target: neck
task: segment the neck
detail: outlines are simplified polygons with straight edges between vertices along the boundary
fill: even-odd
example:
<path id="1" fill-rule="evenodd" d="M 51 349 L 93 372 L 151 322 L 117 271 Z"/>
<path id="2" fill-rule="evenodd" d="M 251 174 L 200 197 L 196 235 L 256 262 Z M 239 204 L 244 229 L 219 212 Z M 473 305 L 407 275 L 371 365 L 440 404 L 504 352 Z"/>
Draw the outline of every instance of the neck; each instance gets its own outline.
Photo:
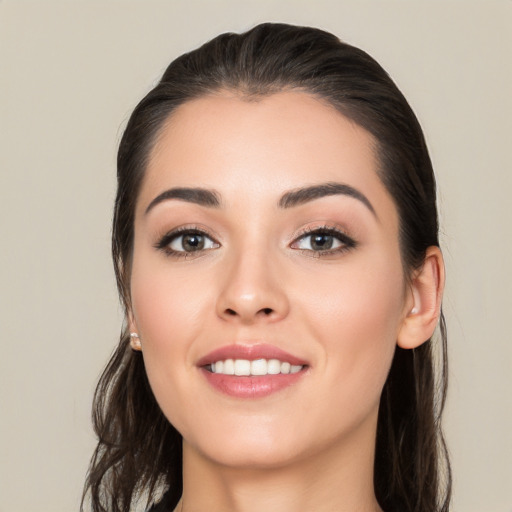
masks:
<path id="1" fill-rule="evenodd" d="M 185 442 L 183 448 L 183 471 L 184 483 L 182 499 L 176 508 L 176 512 L 260 512 L 264 510 L 270 512 L 311 512 L 382 512 L 375 497 L 373 483 L 374 443 L 363 443 L 351 441 L 329 449 L 276 467 L 233 467 L 220 464 L 207 458 Z"/>

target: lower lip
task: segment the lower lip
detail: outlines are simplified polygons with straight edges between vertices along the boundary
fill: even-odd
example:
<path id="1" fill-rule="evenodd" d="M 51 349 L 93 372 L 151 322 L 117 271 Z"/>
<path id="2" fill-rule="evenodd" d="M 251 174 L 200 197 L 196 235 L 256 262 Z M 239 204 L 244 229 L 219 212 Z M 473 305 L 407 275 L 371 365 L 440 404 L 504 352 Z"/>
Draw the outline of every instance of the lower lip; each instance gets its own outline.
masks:
<path id="1" fill-rule="evenodd" d="M 212 387 L 225 394 L 234 397 L 248 399 L 262 398 L 278 392 L 298 382 L 305 374 L 305 369 L 293 374 L 283 374 L 259 376 L 235 376 L 213 373 L 201 367 L 201 370 Z"/>

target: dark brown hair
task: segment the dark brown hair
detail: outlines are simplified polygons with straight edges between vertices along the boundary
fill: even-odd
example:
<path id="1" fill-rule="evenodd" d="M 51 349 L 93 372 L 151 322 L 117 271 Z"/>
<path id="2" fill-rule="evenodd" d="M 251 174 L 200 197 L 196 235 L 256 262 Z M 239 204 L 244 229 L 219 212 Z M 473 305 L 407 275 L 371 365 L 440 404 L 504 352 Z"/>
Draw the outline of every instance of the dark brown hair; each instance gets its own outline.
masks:
<path id="1" fill-rule="evenodd" d="M 427 247 L 439 245 L 435 181 L 430 159 L 420 125 L 404 97 L 382 67 L 365 52 L 342 42 L 332 34 L 317 29 L 277 24 L 262 24 L 243 34 L 224 34 L 172 62 L 155 88 L 138 104 L 130 118 L 120 144 L 118 156 L 118 188 L 114 213 L 112 244 L 114 264 L 120 296 L 126 310 L 130 309 L 130 264 L 133 242 L 135 205 L 150 153 L 162 126 L 176 108 L 187 101 L 220 90 L 233 90 L 245 97 L 259 97 L 283 90 L 302 90 L 321 98 L 371 133 L 376 141 L 380 166 L 379 175 L 395 202 L 400 218 L 400 243 L 405 276 L 422 266 Z M 182 493 L 181 467 L 182 463 L 181 436 L 167 420 L 159 408 L 148 383 L 141 354 L 130 350 L 128 332 L 124 327 L 119 345 L 101 376 L 94 399 L 93 421 L 99 441 L 90 465 L 82 503 L 89 494 L 93 511 L 128 512 L 138 499 L 143 498 L 149 503 L 165 489 L 171 511 Z M 439 343 L 429 340 L 414 350 L 396 349 L 390 372 L 382 393 L 378 419 L 374 476 L 375 492 L 381 507 L 388 512 L 448 512 L 451 484 L 450 468 L 440 425 L 440 416 L 444 405 L 447 380 L 445 322 L 441 315 Z M 434 368 L 434 349 L 440 353 L 439 364 Z"/>

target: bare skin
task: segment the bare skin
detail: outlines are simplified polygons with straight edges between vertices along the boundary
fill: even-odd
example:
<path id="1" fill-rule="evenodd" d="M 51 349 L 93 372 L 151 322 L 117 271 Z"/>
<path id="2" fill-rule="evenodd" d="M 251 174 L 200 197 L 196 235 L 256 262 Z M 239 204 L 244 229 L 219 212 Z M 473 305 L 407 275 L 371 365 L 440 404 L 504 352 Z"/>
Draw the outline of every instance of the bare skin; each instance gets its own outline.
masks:
<path id="1" fill-rule="evenodd" d="M 373 488 L 374 449 L 379 401 L 397 342 L 402 348 L 414 348 L 430 337 L 437 323 L 444 278 L 442 256 L 437 248 L 429 248 L 423 269 L 410 276 L 404 276 L 398 239 L 399 218 L 393 200 L 378 177 L 372 135 L 308 93 L 282 92 L 253 101 L 225 92 L 191 101 L 178 108 L 165 126 L 152 153 L 137 205 L 131 287 L 130 329 L 139 333 L 147 374 L 161 410 L 183 436 L 184 492 L 176 511 L 189 512 L 381 512 Z M 289 385 L 271 392 L 242 396 L 234 385 L 228 393 L 212 376 L 209 355 L 227 347 L 251 347 L 268 345 L 302 361 L 297 378 Z M 300 198 L 295 191 L 316 186 L 320 192 Z M 192 196 L 174 191 L 196 189 Z M 325 193 L 331 184 L 337 184 L 336 192 Z M 268 377 L 271 389 L 279 378 Z"/>

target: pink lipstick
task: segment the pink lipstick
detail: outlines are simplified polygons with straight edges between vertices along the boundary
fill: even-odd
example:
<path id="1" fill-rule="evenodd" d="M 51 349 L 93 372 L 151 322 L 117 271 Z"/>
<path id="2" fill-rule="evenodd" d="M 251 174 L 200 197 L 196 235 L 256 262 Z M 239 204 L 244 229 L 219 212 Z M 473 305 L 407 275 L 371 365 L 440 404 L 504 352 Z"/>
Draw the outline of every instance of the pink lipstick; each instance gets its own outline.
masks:
<path id="1" fill-rule="evenodd" d="M 235 344 L 219 348 L 201 358 L 197 364 L 210 385 L 219 391 L 230 396 L 241 398 L 261 398 L 281 390 L 295 383 L 303 377 L 308 366 L 306 361 L 271 345 L 262 344 L 254 345 L 239 345 Z"/>

